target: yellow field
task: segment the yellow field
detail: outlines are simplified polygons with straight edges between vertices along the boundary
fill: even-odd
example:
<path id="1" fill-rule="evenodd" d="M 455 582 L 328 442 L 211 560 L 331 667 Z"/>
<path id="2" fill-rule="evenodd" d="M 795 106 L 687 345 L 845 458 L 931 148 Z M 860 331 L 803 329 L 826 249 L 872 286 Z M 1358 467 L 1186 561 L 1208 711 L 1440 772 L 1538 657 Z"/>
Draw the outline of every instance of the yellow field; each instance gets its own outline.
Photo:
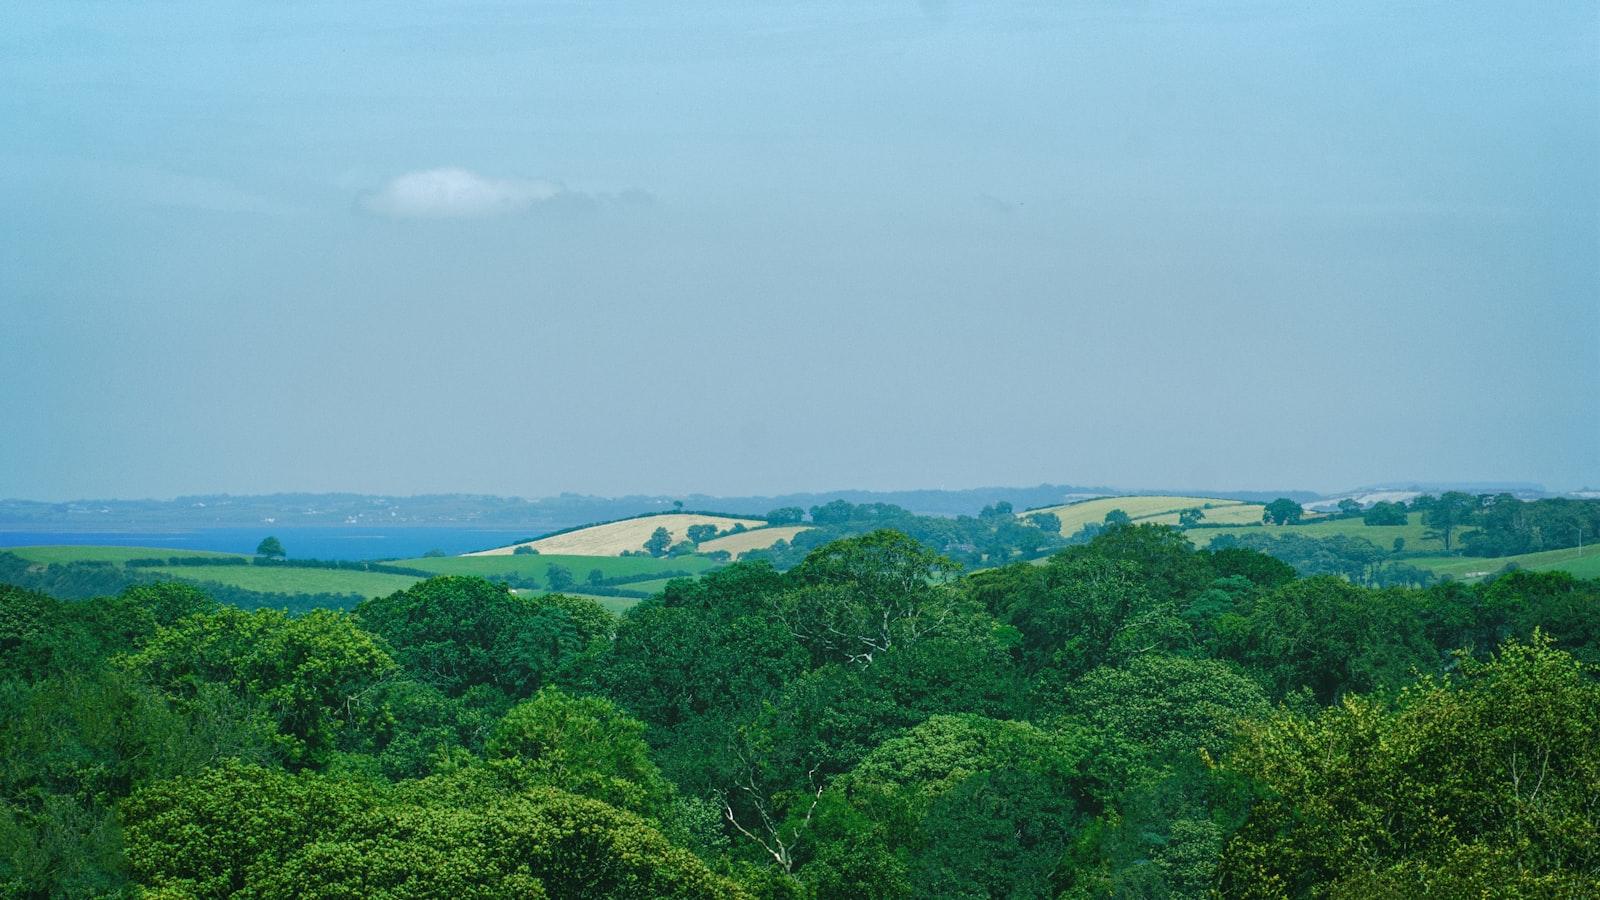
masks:
<path id="1" fill-rule="evenodd" d="M 527 542 L 541 553 L 588 556 L 619 556 L 625 551 L 641 550 L 656 528 L 667 528 L 673 543 L 685 540 L 687 527 L 703 524 L 715 525 L 719 530 L 730 528 L 736 523 L 742 523 L 749 529 L 759 528 L 767 524 L 761 520 L 686 513 L 676 513 L 635 518 L 603 524 Z M 512 555 L 517 545 L 508 546 L 467 554 L 467 556 Z"/>
<path id="2" fill-rule="evenodd" d="M 778 540 L 791 541 L 798 533 L 809 530 L 811 526 L 797 525 L 787 525 L 762 528 L 717 538 L 700 544 L 699 551 L 703 553 L 726 550 L 736 559 L 747 551 L 770 548 Z"/>
<path id="3" fill-rule="evenodd" d="M 1188 496 L 1124 496 L 1097 499 L 1020 513 L 1022 517 L 1035 513 L 1053 513 L 1061 519 L 1063 536 L 1071 537 L 1086 524 L 1100 524 L 1109 512 L 1119 509 L 1128 514 L 1135 524 L 1161 524 L 1176 525 L 1181 510 L 1193 507 L 1203 508 L 1205 515 L 1203 521 L 1214 523 L 1239 523 L 1260 522 L 1263 510 L 1263 505 L 1226 499 Z"/>

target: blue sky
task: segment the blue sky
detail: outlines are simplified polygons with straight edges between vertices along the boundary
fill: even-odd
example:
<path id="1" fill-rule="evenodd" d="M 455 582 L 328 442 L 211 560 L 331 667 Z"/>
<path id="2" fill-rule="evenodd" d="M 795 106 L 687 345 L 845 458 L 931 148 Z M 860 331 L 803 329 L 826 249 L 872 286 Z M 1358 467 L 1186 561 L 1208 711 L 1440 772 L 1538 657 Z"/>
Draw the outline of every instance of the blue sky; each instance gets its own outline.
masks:
<path id="1" fill-rule="evenodd" d="M 733 493 L 1055 482 L 1206 488 L 1339 488 L 1387 480 L 1530 480 L 1561 488 L 1600 486 L 1600 30 L 1594 4 L 967 4 L 16 3 L 0 32 L 0 388 L 0 495 L 46 499 L 282 490 Z"/>

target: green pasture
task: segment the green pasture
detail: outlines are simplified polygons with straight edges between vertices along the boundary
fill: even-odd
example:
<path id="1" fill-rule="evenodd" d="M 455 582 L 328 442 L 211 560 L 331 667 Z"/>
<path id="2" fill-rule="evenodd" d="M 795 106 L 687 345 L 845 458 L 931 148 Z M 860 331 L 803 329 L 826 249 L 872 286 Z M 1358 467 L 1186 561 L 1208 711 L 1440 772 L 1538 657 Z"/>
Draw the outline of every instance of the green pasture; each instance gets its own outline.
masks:
<path id="1" fill-rule="evenodd" d="M 664 578 L 655 580 L 639 582 L 631 582 L 617 587 L 632 591 L 641 591 L 652 595 L 664 589 L 667 584 L 676 579 L 670 578 Z"/>
<path id="2" fill-rule="evenodd" d="M 106 562 L 120 565 L 131 559 L 154 558 L 166 559 L 176 557 L 234 557 L 238 554 L 168 548 L 78 545 L 39 545 L 33 546 L 0 547 L 0 551 L 9 552 L 31 562 L 42 564 L 64 564 L 76 562 Z"/>
<path id="3" fill-rule="evenodd" d="M 1510 563 L 1532 571 L 1565 571 L 1581 578 L 1600 578 L 1600 545 L 1590 545 L 1581 550 L 1570 548 L 1502 557 L 1472 557 L 1450 556 L 1424 557 L 1403 560 L 1409 564 L 1428 569 L 1440 575 L 1448 575 L 1465 580 L 1473 580 L 1498 571 Z"/>
<path id="4" fill-rule="evenodd" d="M 349 570 L 279 567 L 243 566 L 191 567 L 190 566 L 144 568 L 138 571 L 158 573 L 189 582 L 214 582 L 253 591 L 290 594 L 334 593 L 345 594 L 359 594 L 365 597 L 385 596 L 413 585 L 422 579 L 410 576 Z"/>

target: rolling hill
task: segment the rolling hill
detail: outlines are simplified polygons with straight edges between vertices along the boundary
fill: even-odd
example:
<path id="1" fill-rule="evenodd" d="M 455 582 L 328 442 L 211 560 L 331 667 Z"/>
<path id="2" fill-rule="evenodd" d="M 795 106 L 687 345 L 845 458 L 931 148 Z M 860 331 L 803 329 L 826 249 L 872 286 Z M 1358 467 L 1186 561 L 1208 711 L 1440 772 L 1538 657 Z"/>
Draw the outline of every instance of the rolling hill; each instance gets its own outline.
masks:
<path id="1" fill-rule="evenodd" d="M 148 568 L 139 570 L 199 584 L 211 582 L 258 592 L 285 594 L 314 594 L 319 593 L 358 594 L 364 597 L 379 597 L 403 590 L 420 581 L 419 577 L 386 573 L 315 568 L 238 566 L 194 567 L 181 566 Z"/>
<path id="2" fill-rule="evenodd" d="M 467 557 L 512 555 L 518 546 L 531 546 L 540 553 L 582 556 L 620 556 L 623 552 L 640 550 L 657 528 L 667 528 L 673 544 L 686 539 L 687 528 L 696 525 L 714 525 L 719 531 L 729 529 L 738 523 L 748 530 L 766 526 L 766 520 L 700 513 L 668 513 L 637 517 L 560 532 L 538 539 L 463 555 Z"/>
<path id="3" fill-rule="evenodd" d="M 709 553 L 719 551 L 727 551 L 736 559 L 745 553 L 754 550 L 769 548 L 779 540 L 790 541 L 799 533 L 810 530 L 811 526 L 799 525 L 783 525 L 766 527 L 728 535 L 704 542 L 699 545 L 699 553 Z"/>
<path id="4" fill-rule="evenodd" d="M 1263 505 L 1228 499 L 1188 496 L 1121 496 L 1101 498 L 1018 513 L 1020 518 L 1039 513 L 1052 513 L 1061 520 L 1061 534 L 1069 538 L 1087 524 L 1100 524 L 1111 511 L 1119 509 L 1126 513 L 1135 524 L 1177 525 L 1181 510 L 1196 507 L 1203 508 L 1206 522 L 1248 523 L 1261 521 Z"/>
<path id="5" fill-rule="evenodd" d="M 1600 578 L 1600 545 L 1586 545 L 1583 549 L 1570 548 L 1501 557 L 1470 557 L 1448 556 L 1408 558 L 1407 563 L 1431 570 L 1440 575 L 1448 575 L 1470 581 L 1498 572 L 1511 563 L 1535 572 L 1563 571 L 1579 578 Z"/>

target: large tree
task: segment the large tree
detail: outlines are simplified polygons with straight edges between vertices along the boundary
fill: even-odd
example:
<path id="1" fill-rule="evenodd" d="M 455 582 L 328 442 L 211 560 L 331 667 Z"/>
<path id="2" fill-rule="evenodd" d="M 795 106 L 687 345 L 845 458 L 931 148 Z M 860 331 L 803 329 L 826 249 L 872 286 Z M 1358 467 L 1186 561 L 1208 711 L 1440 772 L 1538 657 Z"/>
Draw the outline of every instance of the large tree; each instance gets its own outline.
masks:
<path id="1" fill-rule="evenodd" d="M 383 637 L 395 650 L 398 660 L 415 678 L 436 686 L 448 696 L 459 696 L 475 687 L 491 688 L 510 698 L 527 697 L 557 676 L 587 644 L 590 637 L 562 604 L 513 594 L 507 587 L 474 577 L 444 576 L 426 580 L 387 597 L 368 599 L 354 610 L 361 624 Z"/>
<path id="2" fill-rule="evenodd" d="M 1422 512 L 1422 522 L 1427 527 L 1426 535 L 1441 540 L 1445 551 L 1451 552 L 1453 535 L 1461 527 L 1470 523 L 1478 508 L 1477 497 L 1463 492 L 1451 491 L 1443 494 Z"/>
<path id="3" fill-rule="evenodd" d="M 672 544 L 670 531 L 664 527 L 657 527 L 643 544 L 643 548 L 653 556 L 659 557 L 665 554 Z"/>
<path id="4" fill-rule="evenodd" d="M 1278 498 L 1265 505 L 1263 512 L 1263 521 L 1277 525 L 1296 524 L 1303 518 L 1304 510 L 1300 504 L 1288 498 Z"/>
<path id="5" fill-rule="evenodd" d="M 124 665 L 186 709 L 208 702 L 207 685 L 223 686 L 260 710 L 277 728 L 282 756 L 294 766 L 318 766 L 328 762 L 346 729 L 368 723 L 377 713 L 370 701 L 372 692 L 396 666 L 377 638 L 360 628 L 347 614 L 320 609 L 294 619 L 277 610 L 243 611 L 226 606 L 211 613 L 191 616 L 160 630 L 143 649 L 125 660 Z"/>
<path id="6" fill-rule="evenodd" d="M 1538 637 L 1530 644 L 1509 643 L 1487 664 L 1461 659 L 1461 678 L 1424 679 L 1403 691 L 1395 702 L 1355 697 L 1308 717 L 1284 710 L 1247 732 L 1241 748 L 1227 760 L 1227 769 L 1252 781 L 1259 791 L 1244 827 L 1231 839 L 1223 859 L 1220 887 L 1224 896 L 1462 897 L 1467 896 L 1574 897 L 1600 894 L 1600 817 L 1594 802 L 1600 794 L 1600 683 L 1579 663 Z"/>

